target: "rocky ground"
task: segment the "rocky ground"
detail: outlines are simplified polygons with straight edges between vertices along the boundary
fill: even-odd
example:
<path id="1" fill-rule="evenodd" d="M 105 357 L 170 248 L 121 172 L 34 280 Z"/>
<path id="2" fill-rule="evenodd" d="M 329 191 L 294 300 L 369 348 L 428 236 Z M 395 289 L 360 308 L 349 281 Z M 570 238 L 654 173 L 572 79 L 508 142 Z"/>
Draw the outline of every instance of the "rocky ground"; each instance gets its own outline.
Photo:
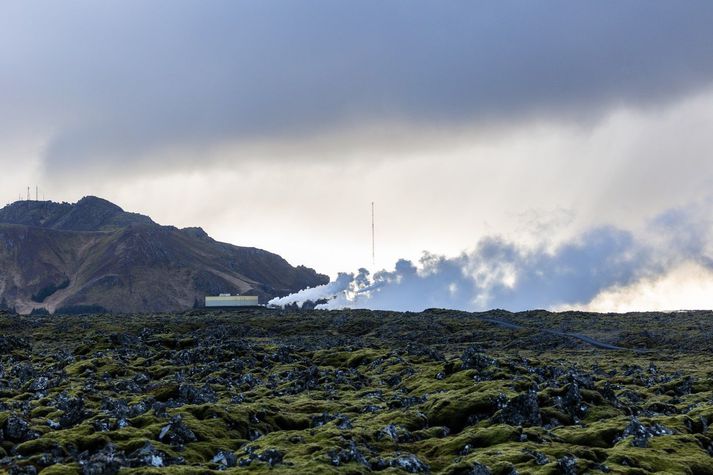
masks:
<path id="1" fill-rule="evenodd" d="M 22 317 L 0 314 L 0 469 L 13 474 L 53 474 L 258 472 L 291 473 L 445 473 L 450 474 L 713 473 L 713 401 L 711 312 L 610 315 L 534 312 L 514 314 L 499 311 L 477 314 L 438 310 L 418 314 L 358 311 L 322 312 L 252 310 L 240 312 L 192 312 L 180 314 L 56 317 Z"/>

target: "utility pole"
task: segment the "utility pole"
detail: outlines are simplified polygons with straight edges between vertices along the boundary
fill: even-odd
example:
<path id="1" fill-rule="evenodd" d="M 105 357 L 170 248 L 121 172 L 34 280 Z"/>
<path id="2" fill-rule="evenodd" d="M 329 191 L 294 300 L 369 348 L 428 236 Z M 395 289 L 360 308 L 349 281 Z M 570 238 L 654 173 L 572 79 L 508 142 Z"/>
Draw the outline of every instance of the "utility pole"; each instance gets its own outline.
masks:
<path id="1" fill-rule="evenodd" d="M 36 184 L 36 190 L 35 201 L 39 201 L 38 198 L 38 187 Z"/>
<path id="2" fill-rule="evenodd" d="M 27 186 L 27 200 L 29 203 L 30 199 L 30 186 Z"/>

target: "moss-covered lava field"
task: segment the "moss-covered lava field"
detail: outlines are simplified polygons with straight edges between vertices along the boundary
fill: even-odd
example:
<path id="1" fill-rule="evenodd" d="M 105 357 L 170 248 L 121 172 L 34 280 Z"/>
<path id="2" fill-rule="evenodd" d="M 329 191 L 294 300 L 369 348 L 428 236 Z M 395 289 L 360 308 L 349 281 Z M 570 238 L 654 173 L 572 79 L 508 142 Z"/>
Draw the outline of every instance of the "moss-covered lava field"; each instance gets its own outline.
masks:
<path id="1" fill-rule="evenodd" d="M 256 311 L 216 312 L 196 311 L 178 314 L 62 316 L 32 317 L 0 314 L 0 470 L 13 474 L 210 473 L 356 473 L 538 474 L 627 473 L 713 474 L 713 357 L 713 312 L 604 314 L 493 311 L 475 314 L 442 310 L 411 313 L 356 311 Z"/>

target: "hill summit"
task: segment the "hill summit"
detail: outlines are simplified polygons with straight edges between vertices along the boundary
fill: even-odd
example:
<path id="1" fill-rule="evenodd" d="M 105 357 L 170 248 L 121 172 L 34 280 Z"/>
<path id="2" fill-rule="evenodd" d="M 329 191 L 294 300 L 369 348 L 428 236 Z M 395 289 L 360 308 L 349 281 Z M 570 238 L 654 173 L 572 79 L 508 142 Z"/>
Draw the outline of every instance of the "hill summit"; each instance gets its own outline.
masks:
<path id="1" fill-rule="evenodd" d="M 258 296 L 262 302 L 308 287 L 327 283 L 329 278 L 303 266 L 294 267 L 278 255 L 257 248 L 241 247 L 215 241 L 200 228 L 179 228 L 159 225 L 147 216 L 124 211 L 121 207 L 101 198 L 88 196 L 75 203 L 57 203 L 49 201 L 18 201 L 0 209 L 0 308 L 14 308 L 21 313 L 28 313 L 35 309 L 50 312 L 72 313 L 84 310 L 122 312 L 172 311 L 189 308 L 206 295 L 222 293 L 239 293 Z"/>

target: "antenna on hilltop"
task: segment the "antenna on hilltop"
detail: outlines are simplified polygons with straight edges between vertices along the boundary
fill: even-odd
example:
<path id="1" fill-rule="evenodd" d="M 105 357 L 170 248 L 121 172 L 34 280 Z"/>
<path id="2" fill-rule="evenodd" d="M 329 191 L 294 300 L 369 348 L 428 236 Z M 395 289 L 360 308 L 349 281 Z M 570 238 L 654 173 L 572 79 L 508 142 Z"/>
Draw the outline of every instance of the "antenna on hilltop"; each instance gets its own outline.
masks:
<path id="1" fill-rule="evenodd" d="M 375 267 L 375 230 L 374 207 L 374 203 L 372 200 L 371 207 L 371 217 L 372 245 L 372 266 Z"/>

